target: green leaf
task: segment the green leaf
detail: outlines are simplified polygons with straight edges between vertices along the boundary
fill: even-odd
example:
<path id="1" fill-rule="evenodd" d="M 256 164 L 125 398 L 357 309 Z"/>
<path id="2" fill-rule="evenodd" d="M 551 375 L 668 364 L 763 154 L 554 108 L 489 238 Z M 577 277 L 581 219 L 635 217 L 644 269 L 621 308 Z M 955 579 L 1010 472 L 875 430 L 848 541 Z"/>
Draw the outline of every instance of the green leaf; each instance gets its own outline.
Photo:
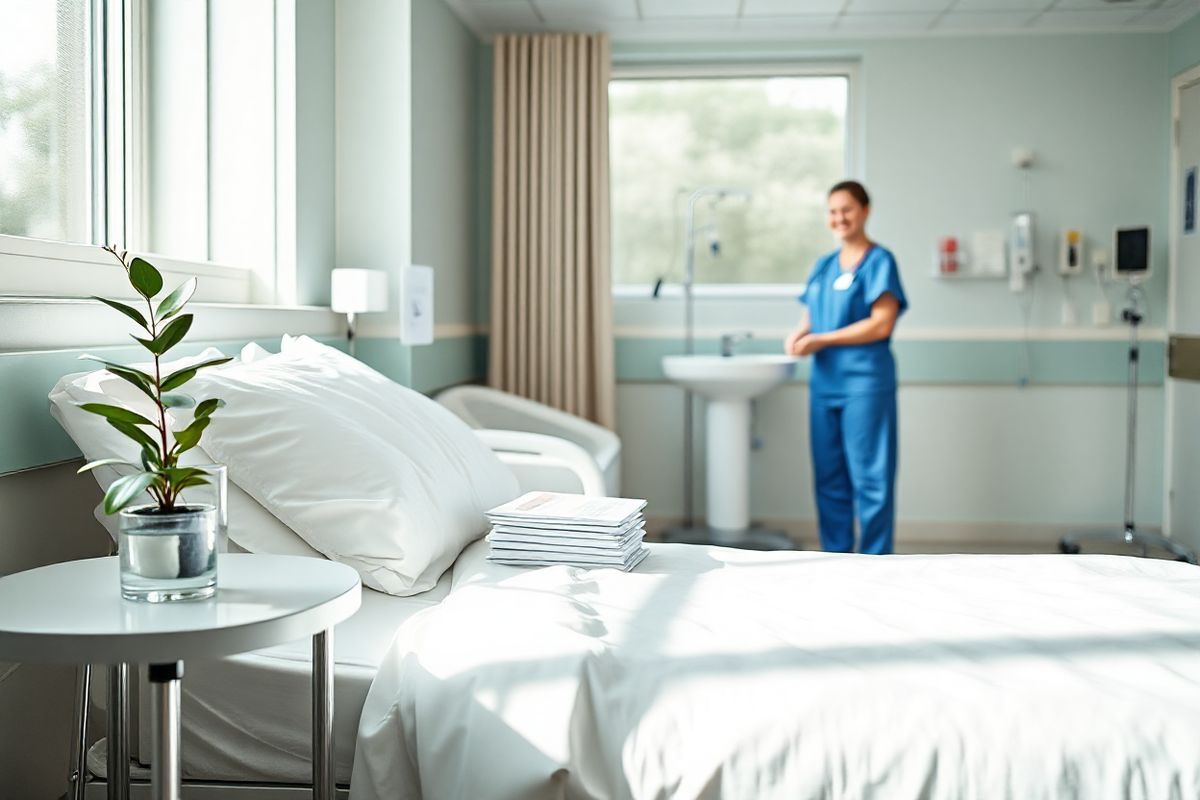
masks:
<path id="1" fill-rule="evenodd" d="M 230 356 L 206 361 L 187 367 L 182 368 L 168 375 L 162 382 L 162 391 L 170 391 L 180 387 L 196 375 L 200 369 L 223 364 L 233 360 Z"/>
<path id="2" fill-rule="evenodd" d="M 144 492 L 155 480 L 156 476 L 152 473 L 142 472 L 136 474 L 119 478 L 111 484 L 104 498 L 104 509 L 107 514 L 114 514 L 122 509 Z"/>
<path id="3" fill-rule="evenodd" d="M 171 483 L 177 486 L 181 482 L 198 476 L 202 477 L 208 474 L 204 469 L 193 467 L 171 467 L 163 470 L 161 474 L 165 475 Z M 208 483 L 207 478 L 203 482 Z"/>
<path id="4" fill-rule="evenodd" d="M 193 315 L 185 314 L 171 321 L 161 333 L 150 343 L 146 345 L 149 350 L 156 355 L 161 355 L 165 353 L 182 340 L 190 328 L 193 320 Z"/>
<path id="5" fill-rule="evenodd" d="M 178 388 L 186 383 L 197 374 L 197 370 L 193 368 L 185 368 L 176 371 L 162 381 L 162 388 L 165 392 Z"/>
<path id="6" fill-rule="evenodd" d="M 148 472 L 152 472 L 162 467 L 158 452 L 157 447 L 149 448 L 143 445 L 140 452 L 140 458 L 143 469 Z"/>
<path id="7" fill-rule="evenodd" d="M 117 420 L 137 425 L 144 425 L 157 427 L 156 423 L 138 413 L 118 406 L 98 403 L 86 403 L 79 406 L 84 410 L 104 417 L 110 420 Z"/>
<path id="8" fill-rule="evenodd" d="M 175 488 L 177 492 L 188 488 L 205 485 L 209 485 L 209 481 L 204 478 L 197 477 L 187 479 L 175 485 Z"/>
<path id="9" fill-rule="evenodd" d="M 91 298 L 107 305 L 119 311 L 137 323 L 144 329 L 149 330 L 148 324 L 143 314 L 131 307 L 122 303 L 96 296 Z"/>
<path id="10" fill-rule="evenodd" d="M 226 405 L 225 401 L 213 398 L 200 402 L 196 407 L 194 414 L 195 418 L 205 417 L 209 416 L 218 409 Z"/>
<path id="11" fill-rule="evenodd" d="M 90 462 L 84 465 L 77 470 L 77 475 L 103 466 L 122 465 L 137 469 L 137 465 L 131 463 L 122 459 L 112 458 L 107 458 Z"/>
<path id="12" fill-rule="evenodd" d="M 194 447 L 198 444 L 205 429 L 211 422 L 210 417 L 204 417 L 195 420 L 188 426 L 184 429 L 175 433 L 174 435 L 177 453 L 182 453 Z"/>
<path id="13" fill-rule="evenodd" d="M 120 420 L 109 418 L 107 420 L 110 425 L 129 438 L 133 440 L 143 448 L 147 448 L 157 453 L 160 445 L 148 434 L 145 431 L 133 424 Z"/>
<path id="14" fill-rule="evenodd" d="M 156 312 L 157 316 L 160 320 L 165 320 L 170 318 L 180 311 L 191 298 L 196 290 L 197 280 L 193 277 L 170 293 L 159 305 Z"/>
<path id="15" fill-rule="evenodd" d="M 169 393 L 162 395 L 161 402 L 164 407 L 171 408 L 191 408 L 196 405 L 196 401 L 191 396 L 180 393 Z"/>
<path id="16" fill-rule="evenodd" d="M 134 385 L 153 400 L 157 397 L 154 389 L 153 378 L 147 374 L 140 371 L 111 362 L 93 355 L 81 355 L 78 359 L 94 361 L 103 364 L 108 371 Z"/>
<path id="17" fill-rule="evenodd" d="M 129 280 L 136 291 L 145 298 L 150 299 L 161 291 L 163 284 L 163 278 L 156 268 L 140 257 L 135 257 L 131 262 L 129 268 Z"/>

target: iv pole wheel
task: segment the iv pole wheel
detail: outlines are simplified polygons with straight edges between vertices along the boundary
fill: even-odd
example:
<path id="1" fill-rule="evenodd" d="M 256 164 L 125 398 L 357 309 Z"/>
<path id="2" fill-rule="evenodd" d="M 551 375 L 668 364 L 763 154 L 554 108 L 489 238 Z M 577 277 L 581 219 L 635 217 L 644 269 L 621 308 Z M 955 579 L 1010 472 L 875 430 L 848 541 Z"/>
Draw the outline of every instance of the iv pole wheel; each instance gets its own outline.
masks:
<path id="1" fill-rule="evenodd" d="M 1064 537 L 1059 542 L 1059 549 L 1062 554 L 1079 554 L 1081 549 L 1079 544 Z"/>

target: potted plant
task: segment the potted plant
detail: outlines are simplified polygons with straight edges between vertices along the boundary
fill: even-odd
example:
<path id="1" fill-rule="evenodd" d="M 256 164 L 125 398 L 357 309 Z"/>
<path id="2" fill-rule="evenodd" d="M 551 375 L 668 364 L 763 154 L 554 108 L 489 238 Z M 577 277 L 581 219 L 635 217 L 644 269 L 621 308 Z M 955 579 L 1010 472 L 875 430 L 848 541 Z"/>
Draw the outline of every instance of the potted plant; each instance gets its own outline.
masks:
<path id="1" fill-rule="evenodd" d="M 180 465 L 180 456 L 198 445 L 213 413 L 225 403 L 215 398 L 199 400 L 179 391 L 202 369 L 226 363 L 230 358 L 209 359 L 163 375 L 160 359 L 183 339 L 192 325 L 193 315 L 181 313 L 197 287 L 193 277 L 155 303 L 165 283 L 159 271 L 143 258 L 127 259 L 127 253 L 110 246 L 104 248 L 122 265 L 135 292 L 146 302 L 146 313 L 119 301 L 93 297 L 131 319 L 146 335 L 133 337 L 151 354 L 153 373 L 88 355 L 81 357 L 101 363 L 110 373 L 131 384 L 149 398 L 152 410 L 149 416 L 121 406 L 99 403 L 81 404 L 82 410 L 99 415 L 140 449 L 140 464 L 117 458 L 105 458 L 83 465 L 80 473 L 104 466 L 120 466 L 134 470 L 113 482 L 104 494 L 104 512 L 119 515 L 119 549 L 122 597 L 152 602 L 210 597 L 215 592 L 218 510 L 211 504 L 187 503 L 182 493 L 189 488 L 204 486 L 210 481 L 204 468 Z M 168 411 L 192 410 L 190 422 L 178 430 L 172 430 Z M 155 500 L 151 504 L 130 505 L 147 493 Z"/>

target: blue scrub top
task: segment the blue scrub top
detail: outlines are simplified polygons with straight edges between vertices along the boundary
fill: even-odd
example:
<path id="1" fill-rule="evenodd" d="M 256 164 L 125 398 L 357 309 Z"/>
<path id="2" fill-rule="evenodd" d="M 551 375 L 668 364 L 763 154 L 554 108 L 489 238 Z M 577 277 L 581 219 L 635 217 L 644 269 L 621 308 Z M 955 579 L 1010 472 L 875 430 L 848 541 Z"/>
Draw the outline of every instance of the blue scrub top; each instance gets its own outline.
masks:
<path id="1" fill-rule="evenodd" d="M 812 333 L 826 333 L 868 318 L 872 304 L 886 292 L 897 298 L 901 315 L 907 308 L 907 301 L 901 283 L 897 264 L 892 252 L 878 245 L 872 245 L 858 266 L 851 272 L 843 273 L 838 262 L 840 250 L 829 253 L 817 261 L 800 298 L 808 307 Z M 896 371 L 889 338 L 866 345 L 831 346 L 814 354 L 809 389 L 814 395 L 837 396 L 868 394 L 896 390 Z M 835 287 L 835 283 L 842 274 L 850 275 L 849 286 L 844 286 L 846 278 Z"/>

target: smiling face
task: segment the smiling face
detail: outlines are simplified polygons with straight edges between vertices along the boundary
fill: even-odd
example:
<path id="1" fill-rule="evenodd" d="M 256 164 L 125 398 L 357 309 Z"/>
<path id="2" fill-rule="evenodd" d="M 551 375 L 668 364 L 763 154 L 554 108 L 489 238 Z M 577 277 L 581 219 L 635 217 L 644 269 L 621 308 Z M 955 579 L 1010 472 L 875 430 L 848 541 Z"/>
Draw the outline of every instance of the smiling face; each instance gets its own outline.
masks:
<path id="1" fill-rule="evenodd" d="M 869 207 L 863 205 L 849 192 L 845 190 L 840 190 L 832 193 L 828 199 L 828 223 L 830 228 L 837 237 L 844 242 L 854 241 L 863 237 L 866 221 L 869 215 Z"/>

